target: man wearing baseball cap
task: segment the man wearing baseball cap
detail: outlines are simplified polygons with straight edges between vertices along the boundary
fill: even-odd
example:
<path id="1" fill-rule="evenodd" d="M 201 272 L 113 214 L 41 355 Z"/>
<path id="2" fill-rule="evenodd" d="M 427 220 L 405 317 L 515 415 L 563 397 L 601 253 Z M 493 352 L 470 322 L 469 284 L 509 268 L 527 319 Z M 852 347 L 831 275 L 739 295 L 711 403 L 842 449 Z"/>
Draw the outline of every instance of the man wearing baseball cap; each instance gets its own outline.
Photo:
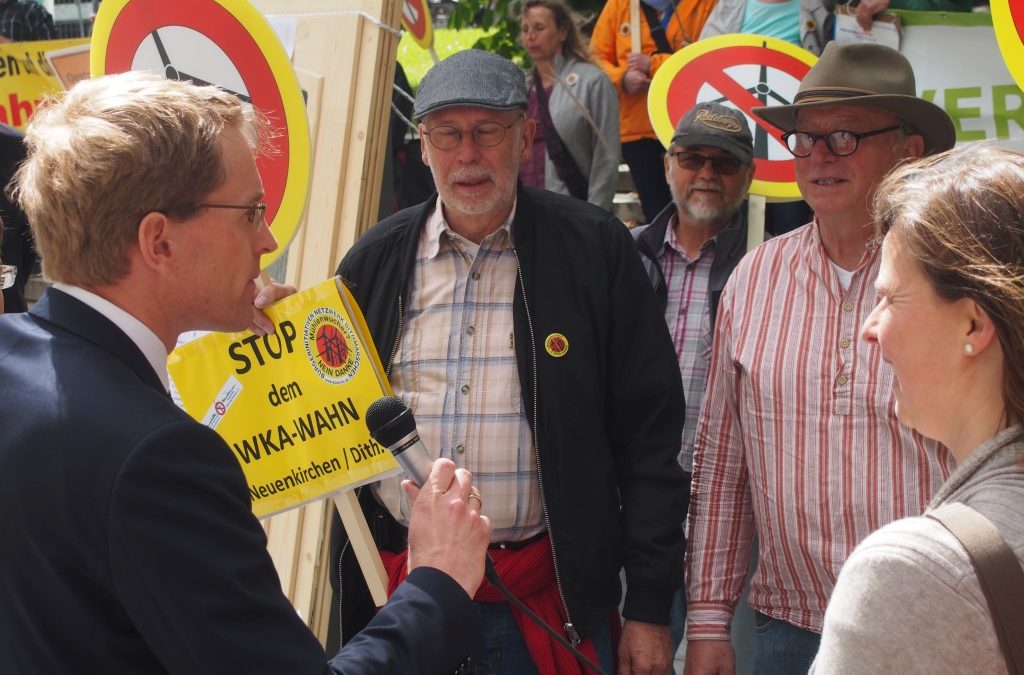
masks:
<path id="1" fill-rule="evenodd" d="M 363 310 L 395 392 L 412 408 L 427 449 L 472 471 L 493 529 L 491 553 L 505 586 L 609 673 L 614 662 L 620 567 L 625 569 L 626 589 L 618 659 L 619 673 L 667 673 L 672 661 L 668 624 L 671 599 L 682 580 L 682 535 L 686 486 L 677 458 L 685 405 L 673 349 L 655 298 L 627 229 L 606 211 L 576 199 L 517 185 L 518 167 L 530 154 L 535 124 L 526 118 L 527 94 L 523 72 L 506 58 L 470 49 L 434 65 L 421 82 L 415 104 L 425 162 L 433 173 L 438 194 L 379 223 L 357 242 L 338 268 Z M 502 600 L 493 587 L 476 594 L 489 649 L 488 673 L 582 673 L 574 657 Z M 401 578 L 407 508 L 395 479 L 363 492 L 363 501 L 389 568 Z M 348 556 L 342 554 L 342 578 L 350 578 Z M 341 592 L 345 602 L 354 605 L 352 588 Z"/>
<path id="2" fill-rule="evenodd" d="M 745 116 L 737 110 L 716 102 L 700 103 L 681 117 L 664 160 L 665 176 L 674 200 L 648 225 L 632 229 L 643 262 L 660 303 L 676 352 L 686 400 L 686 418 L 678 458 L 689 484 L 692 473 L 693 444 L 710 363 L 711 338 L 719 298 L 729 276 L 746 251 L 747 231 L 746 210 L 742 207 L 754 173 L 752 136 Z M 680 592 L 674 602 L 671 627 L 674 647 L 682 641 L 685 616 L 685 592 Z"/>
<path id="3" fill-rule="evenodd" d="M 899 52 L 879 45 L 830 43 L 802 82 L 792 105 L 753 108 L 754 114 L 785 132 L 780 137 L 795 157 L 797 183 L 816 216 L 810 224 L 762 244 L 738 265 L 721 297 L 708 386 L 696 437 L 687 565 L 688 621 L 687 673 L 732 673 L 734 669 L 728 626 L 743 584 L 755 527 L 759 541 L 759 557 L 748 600 L 757 620 L 754 672 L 806 672 L 817 651 L 825 608 L 842 564 L 860 540 L 891 520 L 920 514 L 953 465 L 947 453 L 897 421 L 893 413 L 892 372 L 876 345 L 858 340 L 859 328 L 875 305 L 879 250 L 870 244 L 876 230 L 868 209 L 878 183 L 898 163 L 950 148 L 956 140 L 952 122 L 942 109 L 917 97 L 911 65 Z"/>

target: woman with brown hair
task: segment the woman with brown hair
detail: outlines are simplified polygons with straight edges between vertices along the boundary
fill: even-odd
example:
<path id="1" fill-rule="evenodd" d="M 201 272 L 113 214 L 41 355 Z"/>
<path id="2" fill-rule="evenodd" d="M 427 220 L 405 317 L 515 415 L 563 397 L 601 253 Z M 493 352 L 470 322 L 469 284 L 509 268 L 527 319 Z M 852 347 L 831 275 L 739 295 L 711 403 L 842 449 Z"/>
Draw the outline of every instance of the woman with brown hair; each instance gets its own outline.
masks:
<path id="1" fill-rule="evenodd" d="M 521 19 L 521 40 L 535 66 L 528 79 L 529 93 L 528 117 L 537 123 L 532 155 L 520 168 L 520 177 L 524 184 L 574 196 L 610 211 L 617 184 L 620 152 L 618 103 L 615 89 L 603 71 L 591 62 L 569 10 L 561 0 L 526 0 Z"/>
<path id="2" fill-rule="evenodd" d="M 893 522 L 865 539 L 843 566 L 826 613 L 821 646 L 812 672 L 997 673 L 1008 671 L 993 618 L 972 560 L 957 538 L 938 521 L 969 507 L 993 524 L 1019 564 L 1024 558 L 1024 269 L 1024 154 L 984 145 L 954 150 L 899 168 L 882 183 L 875 199 L 876 220 L 883 236 L 881 269 L 877 280 L 878 304 L 863 327 L 863 339 L 877 343 L 894 370 L 895 410 L 901 422 L 949 447 L 959 466 L 934 497 L 925 516 Z M 865 467 L 864 480 L 893 467 Z M 1022 627 L 1009 625 L 1007 635 L 1016 635 Z"/>

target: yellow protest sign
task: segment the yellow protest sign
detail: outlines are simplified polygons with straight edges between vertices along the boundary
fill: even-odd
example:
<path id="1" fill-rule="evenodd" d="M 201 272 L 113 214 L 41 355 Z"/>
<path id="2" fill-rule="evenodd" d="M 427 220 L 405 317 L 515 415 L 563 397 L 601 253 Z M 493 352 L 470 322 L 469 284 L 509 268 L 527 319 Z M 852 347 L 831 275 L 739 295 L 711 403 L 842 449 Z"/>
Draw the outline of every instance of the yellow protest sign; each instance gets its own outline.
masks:
<path id="1" fill-rule="evenodd" d="M 0 44 L 0 122 L 16 128 L 23 129 L 37 106 L 46 95 L 62 91 L 64 87 L 47 59 L 47 53 L 87 44 L 88 38 L 10 43 Z"/>
<path id="2" fill-rule="evenodd" d="M 362 485 L 394 474 L 401 470 L 389 451 L 370 437 L 363 416 L 370 403 L 391 392 L 360 310 L 343 284 L 336 277 L 273 305 L 266 313 L 276 325 L 276 334 L 261 337 L 250 332 L 210 334 L 176 349 L 169 357 L 168 368 L 187 412 L 224 438 L 244 472 L 255 514 L 261 518 L 320 498 L 329 493 Z"/>
<path id="3" fill-rule="evenodd" d="M 425 49 L 432 50 L 434 38 L 432 18 L 427 0 L 404 0 L 401 21 L 403 28 L 408 31 L 418 45 Z"/>
<path id="4" fill-rule="evenodd" d="M 1007 67 L 1021 89 L 1024 90 L 1024 0 L 992 0 L 990 5 L 994 29 L 999 47 Z"/>
<path id="5" fill-rule="evenodd" d="M 817 60 L 815 55 L 783 40 L 759 35 L 726 34 L 700 40 L 675 53 L 662 64 L 652 80 L 648 94 L 648 110 L 653 128 L 665 147 L 669 146 L 676 126 L 683 115 L 698 103 L 714 102 L 733 107 L 746 116 L 754 142 L 755 171 L 749 194 L 765 196 L 768 201 L 791 201 L 801 198 L 795 175 L 795 160 L 781 139 L 781 132 L 751 113 L 753 107 L 789 104 L 797 92 L 801 81 Z"/>
<path id="6" fill-rule="evenodd" d="M 216 85 L 260 111 L 269 127 L 266 137 L 268 148 L 255 159 L 265 189 L 266 218 L 280 246 L 260 259 L 264 270 L 286 251 L 301 222 L 310 186 L 311 159 L 309 122 L 302 90 L 286 50 L 262 12 L 248 0 L 104 0 L 96 17 L 91 47 L 91 70 L 93 77 L 135 70 L 149 71 L 171 79 Z"/>

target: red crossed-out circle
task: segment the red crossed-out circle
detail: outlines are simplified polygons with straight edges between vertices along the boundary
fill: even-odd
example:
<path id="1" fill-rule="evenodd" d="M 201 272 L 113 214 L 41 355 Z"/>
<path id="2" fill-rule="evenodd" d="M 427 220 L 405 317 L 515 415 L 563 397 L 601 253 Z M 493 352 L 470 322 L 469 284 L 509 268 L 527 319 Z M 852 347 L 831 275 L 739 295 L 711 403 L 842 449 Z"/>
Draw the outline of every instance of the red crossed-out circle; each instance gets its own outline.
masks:
<path id="1" fill-rule="evenodd" d="M 403 24 L 417 40 L 421 41 L 426 39 L 426 23 L 430 16 L 428 7 L 425 0 L 405 0 L 404 4 L 416 12 L 418 17 L 415 24 L 410 24 L 405 21 L 405 13 L 403 12 L 402 16 Z"/>
<path id="2" fill-rule="evenodd" d="M 1024 44 L 1024 0 L 1008 0 L 1008 9 L 1019 38 Z"/>
<path id="3" fill-rule="evenodd" d="M 219 46 L 229 58 L 244 82 L 253 106 L 265 115 L 272 129 L 273 152 L 263 153 L 257 159 L 257 166 L 266 191 L 267 221 L 273 223 L 282 202 L 288 177 L 289 159 L 289 145 L 284 106 L 274 74 L 263 53 L 245 26 L 221 5 L 210 0 L 162 0 L 158 2 L 130 2 L 124 7 L 111 28 L 105 58 L 105 73 L 110 74 L 130 71 L 139 46 L 155 30 L 170 26 L 180 26 L 200 33 Z"/>
<path id="4" fill-rule="evenodd" d="M 683 66 L 674 78 L 668 90 L 667 105 L 670 119 L 678 120 L 697 103 L 700 90 L 706 84 L 717 90 L 742 112 L 748 115 L 759 125 L 781 144 L 781 131 L 751 114 L 752 107 L 765 105 L 742 85 L 725 72 L 726 68 L 745 65 L 763 65 L 784 72 L 801 81 L 809 70 L 809 65 L 787 54 L 768 48 L 752 46 L 735 46 L 718 49 L 699 56 Z M 772 160 L 759 156 L 755 158 L 755 176 L 760 180 L 778 183 L 795 181 L 795 167 L 793 159 Z"/>

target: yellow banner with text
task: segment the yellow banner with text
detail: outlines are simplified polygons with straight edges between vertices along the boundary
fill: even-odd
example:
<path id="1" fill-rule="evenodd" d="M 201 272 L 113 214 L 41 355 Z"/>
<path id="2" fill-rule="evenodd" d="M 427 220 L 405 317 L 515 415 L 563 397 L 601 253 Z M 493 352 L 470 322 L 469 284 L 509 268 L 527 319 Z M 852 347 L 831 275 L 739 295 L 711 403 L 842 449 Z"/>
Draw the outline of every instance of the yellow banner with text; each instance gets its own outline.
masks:
<path id="1" fill-rule="evenodd" d="M 224 437 L 245 475 L 255 515 L 264 517 L 323 497 L 332 492 L 349 489 L 398 473 L 399 468 L 391 453 L 371 438 L 363 418 L 368 405 L 391 391 L 358 305 L 338 278 L 334 278 L 280 301 L 266 311 L 276 327 L 276 333 L 262 337 L 250 332 L 210 334 L 177 348 L 169 357 L 168 368 L 187 413 Z"/>
<path id="2" fill-rule="evenodd" d="M 88 38 L 9 43 L 0 44 L 0 123 L 24 130 L 30 117 L 45 96 L 62 91 L 79 79 L 88 78 Z"/>

